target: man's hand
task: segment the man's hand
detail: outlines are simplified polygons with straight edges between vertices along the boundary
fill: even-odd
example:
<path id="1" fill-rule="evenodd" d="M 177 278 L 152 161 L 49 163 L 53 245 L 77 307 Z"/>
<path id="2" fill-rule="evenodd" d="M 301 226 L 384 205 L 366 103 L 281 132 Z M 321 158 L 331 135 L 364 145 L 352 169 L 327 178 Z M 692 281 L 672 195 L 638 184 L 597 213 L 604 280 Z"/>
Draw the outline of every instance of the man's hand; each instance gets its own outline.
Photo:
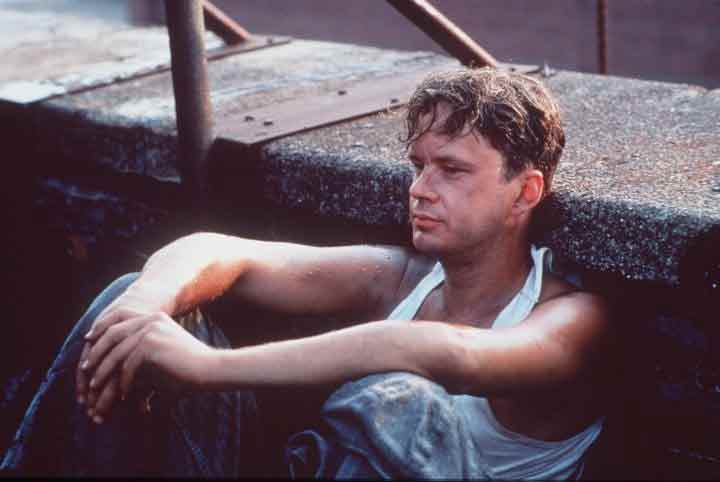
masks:
<path id="1" fill-rule="evenodd" d="M 144 366 L 152 376 L 154 385 L 171 390 L 200 388 L 203 384 L 207 365 L 215 350 L 195 338 L 165 313 L 156 312 L 148 314 L 138 313 L 110 326 L 106 329 L 95 329 L 86 337 L 92 346 L 81 363 L 80 370 L 86 378 L 90 378 L 87 404 L 96 422 L 101 423 L 117 400 L 127 396 L 140 368 Z"/>
<path id="2" fill-rule="evenodd" d="M 91 390 L 89 386 L 88 370 L 82 370 L 81 366 L 88 356 L 92 347 L 92 341 L 112 326 L 143 314 L 148 314 L 156 312 L 161 312 L 172 314 L 174 298 L 173 294 L 158 284 L 152 284 L 135 281 L 107 307 L 98 315 L 86 336 L 86 341 L 76 371 L 76 390 L 78 403 L 88 403 L 89 407 L 93 406 L 98 394 L 96 390 Z M 119 380 L 114 378 L 108 382 L 107 390 L 117 390 Z M 91 408 L 87 413 L 93 417 Z"/>

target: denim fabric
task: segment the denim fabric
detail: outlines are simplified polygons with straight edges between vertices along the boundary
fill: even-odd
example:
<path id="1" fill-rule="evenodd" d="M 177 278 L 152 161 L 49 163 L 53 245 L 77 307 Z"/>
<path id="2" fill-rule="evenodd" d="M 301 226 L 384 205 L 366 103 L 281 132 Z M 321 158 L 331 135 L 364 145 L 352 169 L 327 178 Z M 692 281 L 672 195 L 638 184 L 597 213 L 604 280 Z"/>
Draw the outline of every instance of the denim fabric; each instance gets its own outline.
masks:
<path id="1" fill-rule="evenodd" d="M 371 462 L 372 458 L 365 453 L 354 449 L 342 443 L 343 433 L 334 433 L 321 427 L 303 431 L 294 435 L 290 438 L 286 447 L 285 458 L 291 478 L 304 479 L 312 478 L 327 479 L 393 479 L 392 474 L 380 468 Z"/>
<path id="2" fill-rule="evenodd" d="M 251 476 L 263 473 L 263 437 L 255 395 L 249 391 L 198 393 L 178 399 L 159 395 L 150 415 L 144 415 L 131 403 L 119 403 L 103 424 L 94 424 L 85 413 L 85 408 L 75 401 L 75 371 L 83 346 L 83 337 L 98 314 L 139 275 L 135 272 L 117 279 L 98 296 L 70 333 L 33 399 L 0 467 L 4 472 L 25 475 L 97 476 L 128 477 L 140 475 L 222 477 Z M 228 341 L 219 329 L 201 319 L 194 332 L 195 336 L 212 346 L 229 347 Z"/>
<path id="3" fill-rule="evenodd" d="M 321 427 L 294 435 L 289 441 L 286 451 L 291 473 L 307 476 L 342 478 L 416 478 L 487 479 L 487 473 L 478 455 L 482 451 L 471 443 L 472 437 L 455 410 L 453 398 L 440 385 L 414 374 L 402 372 L 390 372 L 372 375 L 345 384 L 331 395 L 323 406 Z"/>

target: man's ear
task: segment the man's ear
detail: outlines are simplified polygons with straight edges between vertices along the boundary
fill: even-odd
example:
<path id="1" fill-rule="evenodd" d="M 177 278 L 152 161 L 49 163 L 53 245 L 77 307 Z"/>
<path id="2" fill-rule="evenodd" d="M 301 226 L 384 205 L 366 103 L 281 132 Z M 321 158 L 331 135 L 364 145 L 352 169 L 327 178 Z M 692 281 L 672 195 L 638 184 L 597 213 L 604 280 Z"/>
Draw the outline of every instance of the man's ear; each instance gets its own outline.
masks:
<path id="1" fill-rule="evenodd" d="M 542 199 L 544 191 L 544 178 L 542 172 L 536 169 L 528 169 L 519 175 L 521 184 L 520 190 L 513 205 L 513 210 L 516 214 L 520 215 L 526 212 L 529 212 L 539 204 Z"/>

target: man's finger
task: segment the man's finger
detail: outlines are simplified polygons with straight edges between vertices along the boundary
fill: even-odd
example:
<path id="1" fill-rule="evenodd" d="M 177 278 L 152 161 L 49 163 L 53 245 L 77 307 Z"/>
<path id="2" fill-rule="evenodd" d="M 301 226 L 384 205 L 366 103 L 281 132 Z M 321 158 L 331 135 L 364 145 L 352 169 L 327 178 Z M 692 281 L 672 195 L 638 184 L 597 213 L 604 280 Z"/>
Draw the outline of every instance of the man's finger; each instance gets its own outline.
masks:
<path id="1" fill-rule="evenodd" d="M 142 327 L 145 320 L 141 318 L 128 323 L 128 329 L 122 332 L 127 335 L 118 343 L 111 347 L 109 352 L 105 354 L 94 371 L 90 383 L 90 387 L 94 389 L 98 389 L 106 383 L 108 377 L 112 375 L 123 363 L 141 339 L 143 332 L 137 328 Z M 102 343 L 102 339 L 97 343 Z"/>
<path id="2" fill-rule="evenodd" d="M 85 405 L 88 417 L 92 417 L 94 415 L 95 405 L 100 394 L 98 391 L 88 387 L 86 398 L 86 403 Z"/>
<path id="3" fill-rule="evenodd" d="M 125 319 L 134 318 L 145 313 L 139 311 L 126 308 L 122 308 L 110 311 L 98 317 L 89 331 L 85 335 L 86 340 L 93 342 L 103 335 L 109 327 Z"/>
<path id="4" fill-rule="evenodd" d="M 76 370 L 76 394 L 78 403 L 83 404 L 87 401 L 88 378 L 85 372 L 81 367 L 84 361 L 87 357 L 91 347 L 90 343 L 86 342 L 84 345 Z"/>
<path id="5" fill-rule="evenodd" d="M 91 327 L 84 336 L 85 340 L 89 341 L 93 341 L 104 332 L 107 327 L 116 322 L 116 320 L 120 319 L 121 311 L 113 311 L 104 312 L 95 319 Z"/>
<path id="6" fill-rule="evenodd" d="M 119 384 L 119 379 L 114 375 L 103 388 L 99 395 L 94 407 L 92 418 L 95 423 L 99 424 L 104 422 L 113 406 L 117 400 L 119 392 L 118 390 Z"/>
<path id="7" fill-rule="evenodd" d="M 108 353 L 115 346 L 131 335 L 146 323 L 146 316 L 139 316 L 115 324 L 111 326 L 104 331 L 103 335 L 96 339 L 87 355 L 81 365 L 81 369 L 89 373 L 96 369 L 99 363 L 103 362 Z"/>
<path id="8" fill-rule="evenodd" d="M 137 371 L 145 360 L 145 351 L 142 344 L 142 334 L 140 339 L 126 359 L 122 366 L 120 376 L 120 391 L 123 397 L 126 397 L 135 378 Z"/>

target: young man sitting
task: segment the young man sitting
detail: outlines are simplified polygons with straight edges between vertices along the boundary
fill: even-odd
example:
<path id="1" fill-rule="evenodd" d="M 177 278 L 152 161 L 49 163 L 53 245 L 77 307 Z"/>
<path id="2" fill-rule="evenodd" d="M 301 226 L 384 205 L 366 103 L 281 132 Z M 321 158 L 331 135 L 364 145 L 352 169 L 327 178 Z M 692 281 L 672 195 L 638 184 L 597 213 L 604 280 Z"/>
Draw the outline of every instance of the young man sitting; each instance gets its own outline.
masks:
<path id="1" fill-rule="evenodd" d="M 354 246 L 320 247 L 245 239 L 221 234 L 200 233 L 182 238 L 154 253 L 139 275 L 123 276 L 97 298 L 71 334 L 31 406 L 3 463 L 3 467 L 80 475 L 176 475 L 239 476 L 252 464 L 252 446 L 263 431 L 254 415 L 253 388 L 340 385 L 324 403 L 318 426 L 293 435 L 285 447 L 290 476 L 545 479 L 576 478 L 582 474 L 583 455 L 602 429 L 599 368 L 609 333 L 608 307 L 599 296 L 582 291 L 550 272 L 549 249 L 531 245 L 529 233 L 534 210 L 547 194 L 565 142 L 558 106 L 540 82 L 524 75 L 487 69 L 463 69 L 431 75 L 416 88 L 407 108 L 407 153 L 415 174 L 409 192 L 413 250 L 397 246 Z M 347 319 L 347 327 L 319 335 L 231 349 L 217 327 L 200 320 L 193 335 L 172 319 L 222 296 L 288 313 L 321 316 L 353 312 L 362 323 Z M 155 390 L 181 389 L 185 394 L 160 415 L 143 419 L 129 402 L 149 378 Z M 60 439 L 48 455 L 47 434 Z M 244 319 L 227 319 L 222 323 L 244 323 Z M 43 455 L 57 459 L 39 463 Z"/>

